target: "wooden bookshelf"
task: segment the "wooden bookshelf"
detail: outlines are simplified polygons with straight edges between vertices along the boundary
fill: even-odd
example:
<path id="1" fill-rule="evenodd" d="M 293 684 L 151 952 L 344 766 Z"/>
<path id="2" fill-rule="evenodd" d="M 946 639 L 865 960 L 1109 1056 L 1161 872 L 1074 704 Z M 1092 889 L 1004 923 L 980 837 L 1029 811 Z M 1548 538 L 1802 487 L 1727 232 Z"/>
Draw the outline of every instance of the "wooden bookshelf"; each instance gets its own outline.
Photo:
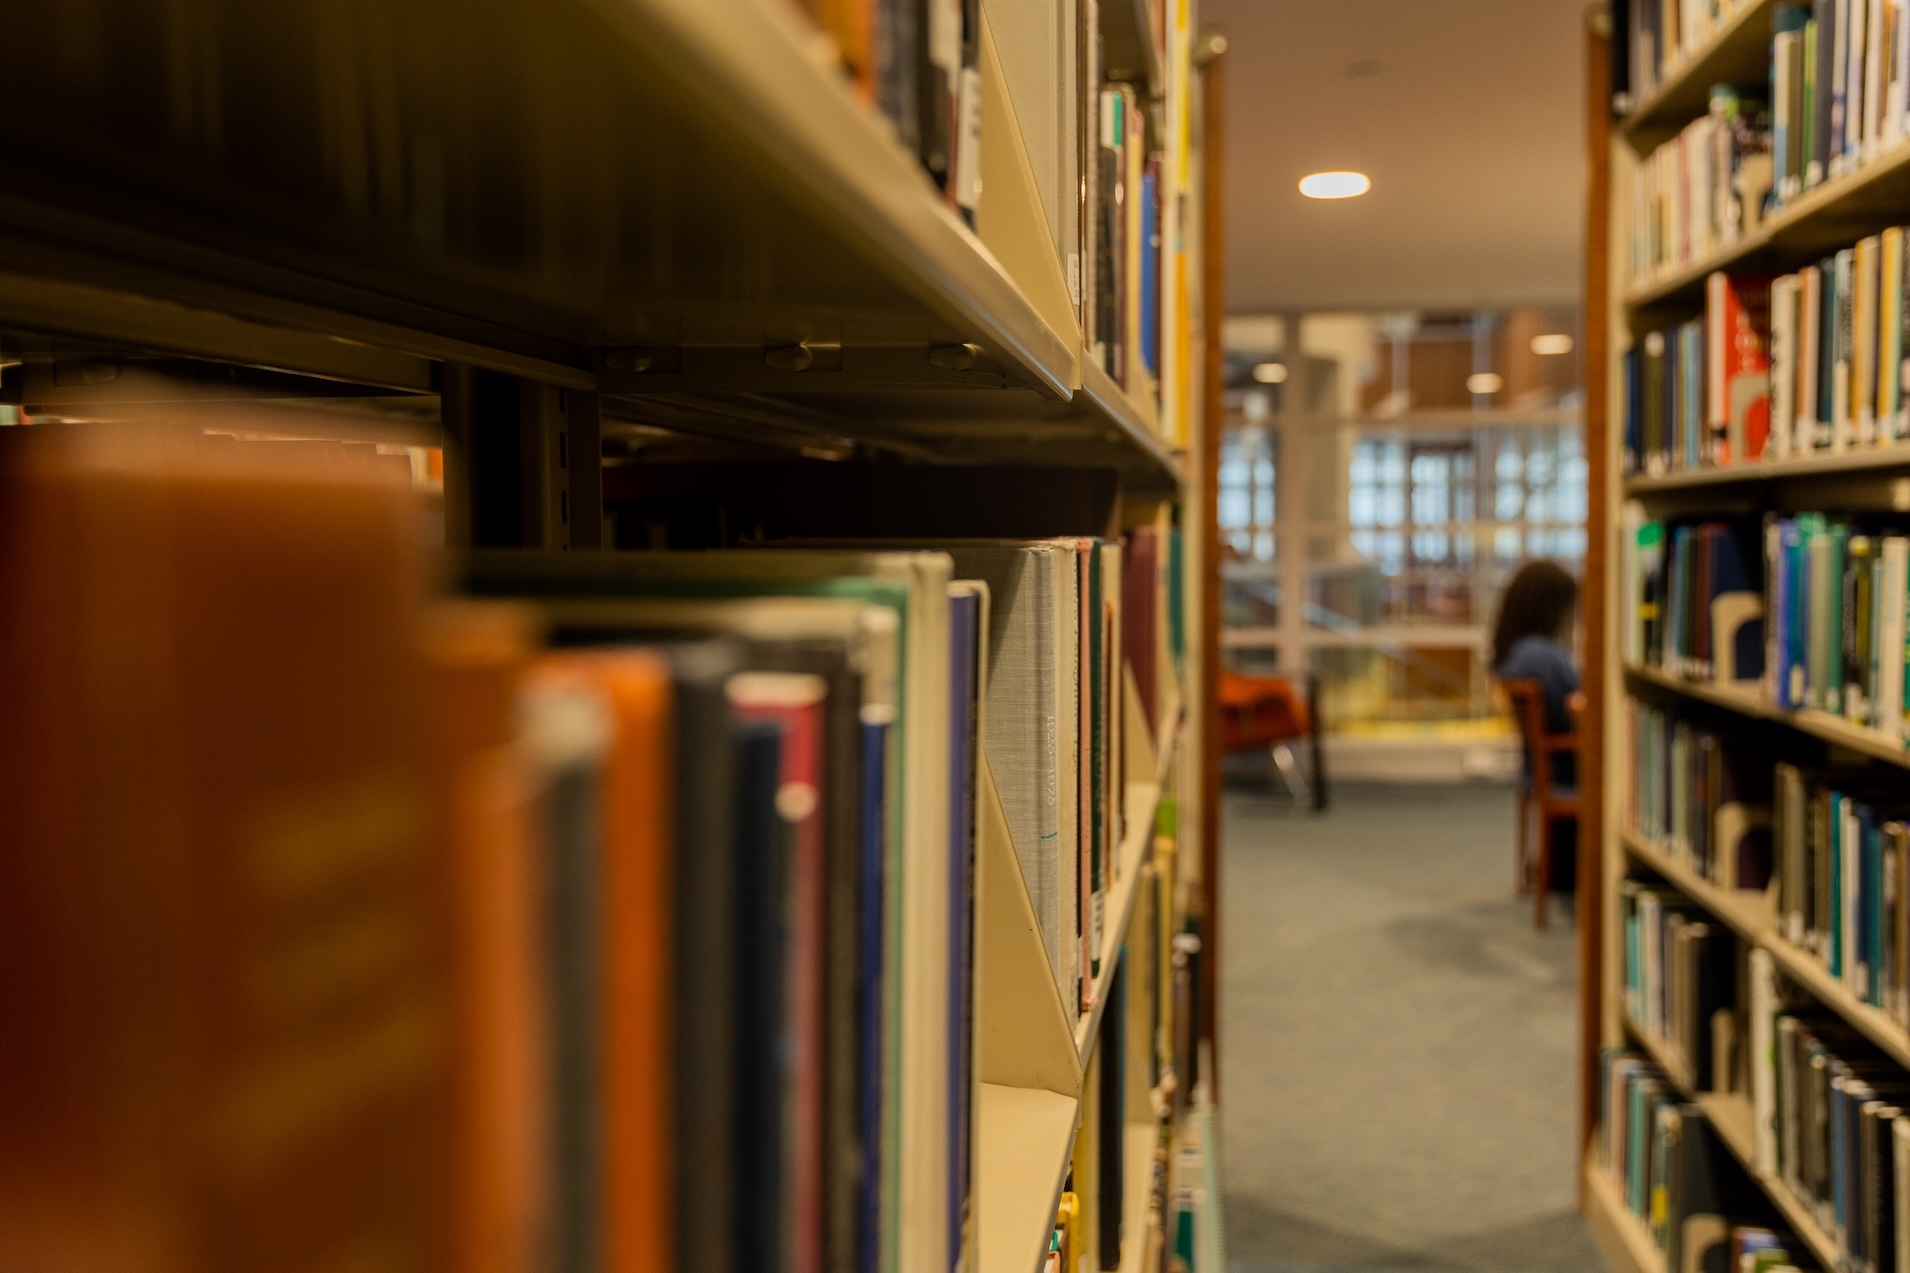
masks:
<path id="1" fill-rule="evenodd" d="M 1897 144 L 1792 200 L 1750 232 L 1686 268 L 1639 281 L 1629 274 L 1633 187 L 1650 152 L 1705 112 L 1712 84 L 1768 84 L 1772 0 L 1756 0 L 1740 9 L 1623 120 L 1612 121 L 1594 92 L 1587 146 L 1602 204 L 1593 209 L 1586 328 L 1597 392 L 1587 396 L 1587 450 L 1595 456 L 1589 537 L 1615 548 L 1586 579 L 1599 632 L 1588 635 L 1587 690 L 1597 700 L 1587 744 L 1597 755 L 1585 798 L 1592 810 L 1594 860 L 1582 871 L 1586 960 L 1587 1032 L 1581 1072 L 1596 1075 L 1596 1048 L 1629 1045 L 1653 1060 L 1707 1118 L 1721 1142 L 1823 1268 L 1838 1266 L 1837 1240 L 1785 1183 L 1757 1171 L 1753 1110 L 1745 1093 L 1696 1092 L 1663 1040 L 1648 1037 L 1624 1018 L 1625 948 L 1620 886 L 1626 878 L 1648 874 L 1662 879 L 1746 947 L 1766 951 L 1785 981 L 1846 1022 L 1897 1064 L 1910 1067 L 1910 1031 L 1854 995 L 1817 956 L 1781 936 L 1771 894 L 1724 889 L 1661 846 L 1630 831 L 1632 757 L 1624 726 L 1627 698 L 1686 700 L 1746 721 L 1768 722 L 1774 747 L 1783 758 L 1809 764 L 1823 753 L 1910 768 L 1905 742 L 1826 711 L 1782 709 L 1766 699 L 1760 684 L 1699 681 L 1627 662 L 1621 616 L 1629 613 L 1618 546 L 1625 500 L 1639 499 L 1658 517 L 1742 516 L 1771 508 L 1878 509 L 1910 468 L 1910 447 L 1876 446 L 1754 463 L 1626 477 L 1623 472 L 1626 353 L 1643 334 L 1703 312 L 1706 280 L 1715 271 L 1773 274 L 1796 269 L 1901 221 L 1910 197 L 1910 141 Z M 1652 1268 L 1655 1251 L 1602 1170 L 1587 1166 L 1582 1201 L 1608 1256 L 1634 1269 Z M 1622 33 L 1593 21 L 1590 36 L 1595 66 Z M 1596 1077 L 1587 1079 L 1582 1108 L 1596 1109 Z"/>
<path id="2" fill-rule="evenodd" d="M 1672 1064 L 1671 1050 L 1649 1033 L 1627 1022 L 1627 1035 L 1663 1069 L 1683 1098 L 1697 1106 L 1721 1142 L 1749 1176 L 1762 1188 L 1788 1227 L 1792 1229 L 1825 1269 L 1835 1269 L 1838 1263 L 1836 1243 L 1823 1229 L 1810 1209 L 1797 1199 L 1785 1181 L 1758 1171 L 1755 1152 L 1754 1111 L 1748 1097 L 1738 1092 L 1697 1092 Z"/>
<path id="3" fill-rule="evenodd" d="M 1662 876 L 1682 893 L 1729 926 L 1743 941 L 1770 951 L 1778 967 L 1819 1002 L 1839 1015 L 1899 1063 L 1910 1068 L 1910 1034 L 1882 1011 L 1862 1001 L 1833 977 L 1818 957 L 1782 937 L 1776 930 L 1767 899 L 1726 890 L 1705 878 L 1658 847 L 1630 833 L 1619 832 L 1626 854 Z"/>
<path id="4" fill-rule="evenodd" d="M 1677 471 L 1658 476 L 1643 476 L 1626 479 L 1623 490 L 1628 497 L 1645 497 L 1712 487 L 1832 477 L 1856 473 L 1873 473 L 1910 469 L 1910 444 L 1861 446 L 1842 453 L 1708 467 Z"/>
<path id="5" fill-rule="evenodd" d="M 1179 862 L 1217 864 L 1208 756 L 1217 723 L 1200 701 L 1217 639 L 1213 502 L 1193 488 L 1218 461 L 1219 366 L 1197 361 L 1200 332 L 1164 316 L 1161 359 L 1181 358 L 1179 387 L 1130 392 L 1092 357 L 1058 237 L 1044 216 L 1028 138 L 983 13 L 978 66 L 985 180 L 972 227 L 842 69 L 839 52 L 791 0 L 552 0 L 542 5 L 393 0 L 371 29 L 340 13 L 340 46 L 314 53 L 306 23 L 262 27 L 233 9 L 204 17 L 192 76 L 223 87 L 216 114 L 257 130 L 238 140 L 164 96 L 180 72 L 163 41 L 114 40 L 107 91 L 91 66 L 35 58 L 28 108 L 0 120 L 0 332 L 9 347 L 5 402 L 52 426 L 95 420 L 416 447 L 442 464 L 431 530 L 448 546 L 563 552 L 613 547 L 602 479 L 605 442 L 664 437 L 703 464 L 804 456 L 910 465 L 1116 472 L 1111 518 L 1078 533 L 1114 537 L 1155 515 L 1184 535 L 1186 663 L 1159 668 L 1163 723 L 1127 785 L 1091 1010 L 1074 1011 L 1050 972 L 1019 868 L 998 842 L 975 853 L 973 1240 L 959 1273 L 1030 1273 L 1041 1265 L 1078 1135 L 1087 1069 L 1102 1044 L 1116 957 L 1136 922 L 1162 804 L 1178 802 Z M 1107 72 L 1134 85 L 1176 172 L 1194 174 L 1182 203 L 1213 242 L 1220 226 L 1219 157 L 1202 150 L 1221 122 L 1184 24 L 1155 39 L 1150 0 L 1104 0 L 1098 11 Z M 1162 1124 L 1131 1109 L 1124 1139 L 1124 1268 L 1140 1269 L 1152 1225 L 1146 1201 Z M 1181 307 L 1218 329 L 1220 264 L 1189 257 L 1183 274 L 1213 284 Z M 474 531 L 485 510 L 517 518 L 493 543 Z M 30 0 L 21 18 L 58 24 L 58 0 Z M 128 392 L 137 370 L 166 362 L 144 398 Z M 1212 916 L 1219 884 L 1210 865 L 1195 899 Z M 221 373 L 246 374 L 244 394 L 208 391 Z M 162 22 L 158 0 L 131 0 L 131 14 Z M 1209 1033 L 1218 997 L 1201 993 Z M 25 335 L 29 372 L 11 364 Z M 900 1267 L 929 1267 L 918 1249 Z"/>
<path id="6" fill-rule="evenodd" d="M 1595 1159 L 1588 1157 L 1583 1167 L 1582 1177 L 1588 1202 L 1587 1213 L 1594 1239 L 1613 1270 L 1623 1273 L 1665 1273 L 1665 1259 L 1643 1222 L 1626 1208 L 1613 1178 Z"/>
<path id="7" fill-rule="evenodd" d="M 1842 749 L 1900 766 L 1910 767 L 1910 753 L 1904 743 L 1819 709 L 1789 710 L 1771 703 L 1755 685 L 1702 681 L 1671 675 L 1657 669 L 1628 665 L 1622 671 L 1626 677 L 1749 717 L 1776 722 Z"/>

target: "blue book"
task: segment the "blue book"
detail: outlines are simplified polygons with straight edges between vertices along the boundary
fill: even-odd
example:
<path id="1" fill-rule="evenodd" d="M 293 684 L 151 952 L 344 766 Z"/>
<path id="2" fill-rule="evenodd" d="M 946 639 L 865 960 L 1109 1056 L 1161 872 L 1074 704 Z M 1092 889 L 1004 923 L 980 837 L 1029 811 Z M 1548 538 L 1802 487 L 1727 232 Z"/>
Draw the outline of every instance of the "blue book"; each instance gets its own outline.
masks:
<path id="1" fill-rule="evenodd" d="M 1784 545 L 1787 562 L 1788 596 L 1785 705 L 1793 711 L 1808 706 L 1810 691 L 1808 672 L 1808 628 L 1807 621 L 1810 592 L 1810 577 L 1806 517 L 1786 522 Z"/>
<path id="2" fill-rule="evenodd" d="M 962 1267 L 962 1240 L 969 1203 L 973 1038 L 972 985 L 974 916 L 975 800 L 978 742 L 976 733 L 981 631 L 981 596 L 955 586 L 950 591 L 950 772 L 948 1070 L 948 1269 Z"/>
<path id="3" fill-rule="evenodd" d="M 883 1122 L 885 1083 L 885 933 L 887 825 L 887 778 L 890 724 L 865 720 L 861 728 L 861 857 L 859 887 L 858 1027 L 858 1132 L 863 1158 L 857 1201 L 857 1273 L 878 1273 L 882 1248 L 883 1181 L 885 1174 Z"/>

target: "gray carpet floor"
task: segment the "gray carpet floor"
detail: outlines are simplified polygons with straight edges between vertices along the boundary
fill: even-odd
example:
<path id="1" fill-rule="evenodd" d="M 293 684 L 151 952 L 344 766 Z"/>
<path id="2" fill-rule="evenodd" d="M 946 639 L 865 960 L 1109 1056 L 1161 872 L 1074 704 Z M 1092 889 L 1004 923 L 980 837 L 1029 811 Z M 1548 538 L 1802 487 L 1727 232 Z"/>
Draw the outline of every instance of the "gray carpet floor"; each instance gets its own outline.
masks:
<path id="1" fill-rule="evenodd" d="M 1301 814 L 1268 797 L 1236 789 L 1227 798 L 1223 901 L 1221 1108 L 1226 1221 L 1232 1273 L 1386 1273 L 1433 1270 L 1490 1273 L 1591 1273 L 1605 1267 L 1574 1207 L 1574 937 L 1561 905 L 1547 935 L 1533 932 L 1529 901 L 1512 897 L 1512 795 L 1507 788 L 1340 788 L 1327 815 Z"/>

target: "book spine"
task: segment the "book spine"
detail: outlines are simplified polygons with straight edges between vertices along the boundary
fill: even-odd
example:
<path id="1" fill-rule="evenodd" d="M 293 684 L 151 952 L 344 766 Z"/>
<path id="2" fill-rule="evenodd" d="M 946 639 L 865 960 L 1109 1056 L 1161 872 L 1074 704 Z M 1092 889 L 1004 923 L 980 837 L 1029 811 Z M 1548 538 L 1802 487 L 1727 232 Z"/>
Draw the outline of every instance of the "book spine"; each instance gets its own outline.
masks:
<path id="1" fill-rule="evenodd" d="M 1807 33 L 1807 40 L 1811 47 L 1807 65 L 1811 81 L 1809 96 L 1812 112 L 1812 154 L 1806 170 L 1806 188 L 1820 184 L 1830 175 L 1833 128 L 1832 112 L 1833 70 L 1837 52 L 1837 0 L 1816 0 L 1813 21 Z"/>
<path id="2" fill-rule="evenodd" d="M 1796 418 L 1796 352 L 1798 281 L 1795 275 L 1775 279 L 1771 292 L 1770 404 L 1771 408 L 1770 437 L 1764 458 L 1781 458 L 1793 453 Z"/>
<path id="3" fill-rule="evenodd" d="M 1901 740 L 1903 721 L 1906 577 L 1910 572 L 1910 539 L 1890 535 L 1883 540 L 1879 567 L 1880 579 L 1878 603 L 1876 726 L 1888 738 Z"/>
<path id="4" fill-rule="evenodd" d="M 1903 231 L 1901 227 L 1890 227 L 1880 236 L 1878 340 L 1875 413 L 1879 441 L 1889 445 L 1899 438 L 1899 415 L 1902 397 L 1900 371 L 1903 349 L 1902 332 L 1903 312 L 1901 284 L 1903 269 Z"/>

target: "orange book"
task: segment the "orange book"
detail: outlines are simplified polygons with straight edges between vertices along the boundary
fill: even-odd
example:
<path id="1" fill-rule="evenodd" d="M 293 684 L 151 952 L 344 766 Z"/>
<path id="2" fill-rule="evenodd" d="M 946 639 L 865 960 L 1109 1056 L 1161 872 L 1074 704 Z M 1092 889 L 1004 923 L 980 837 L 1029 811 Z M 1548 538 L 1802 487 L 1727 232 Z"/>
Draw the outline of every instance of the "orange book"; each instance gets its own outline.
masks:
<path id="1" fill-rule="evenodd" d="M 219 1273 L 325 1268 L 438 1269 L 450 1263 L 444 1194 L 451 1158 L 452 981 L 438 837 L 433 837 L 419 633 L 423 594 L 413 501 L 404 484 L 303 449 L 179 439 L 115 426 L 0 429 L 0 881 L 0 1268 Z"/>
<path id="2" fill-rule="evenodd" d="M 671 1060 L 674 871 L 672 862 L 674 769 L 670 665 L 661 657 L 638 649 L 556 653 L 543 660 L 540 675 L 577 678 L 594 686 L 608 703 L 613 732 L 603 784 L 603 1173 L 603 1245 L 606 1273 L 670 1273 L 674 1268 L 674 1075 Z"/>
<path id="3" fill-rule="evenodd" d="M 543 951 L 535 785 L 518 738 L 519 690 L 539 646 L 539 622 L 529 610 L 506 604 L 446 603 L 433 608 L 425 640 L 436 819 L 446 847 L 441 859 L 452 910 L 451 959 L 457 971 L 454 1038 L 455 1147 L 450 1218 L 458 1273 L 526 1273 L 537 1266 L 546 1227 L 547 1081 L 545 988 L 538 972 Z"/>

